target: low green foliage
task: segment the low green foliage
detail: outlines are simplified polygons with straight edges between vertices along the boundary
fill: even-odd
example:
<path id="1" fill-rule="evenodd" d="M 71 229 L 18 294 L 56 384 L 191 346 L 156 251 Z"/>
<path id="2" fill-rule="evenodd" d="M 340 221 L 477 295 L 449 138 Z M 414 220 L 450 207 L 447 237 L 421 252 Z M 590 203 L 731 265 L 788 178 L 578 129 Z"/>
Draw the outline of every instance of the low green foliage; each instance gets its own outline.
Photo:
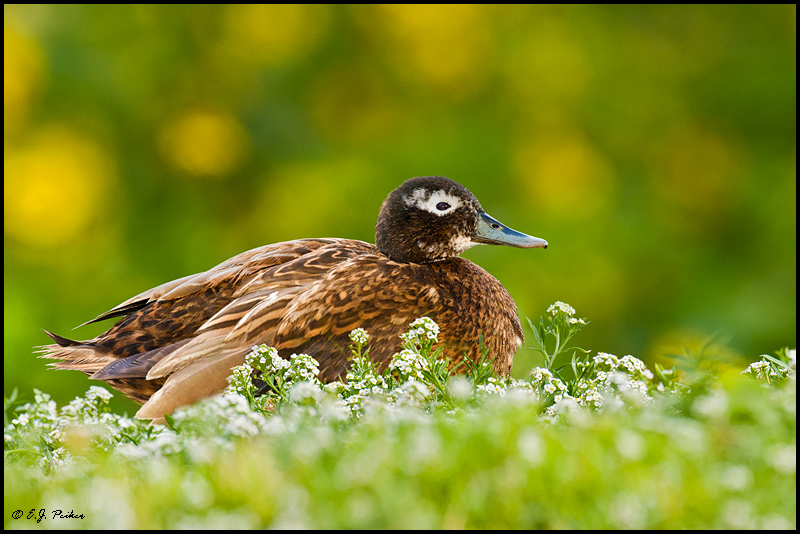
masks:
<path id="1" fill-rule="evenodd" d="M 745 371 L 683 377 L 657 366 L 654 374 L 640 359 L 566 347 L 585 322 L 565 303 L 555 303 L 532 329 L 545 363 L 524 380 L 495 377 L 490 353 L 478 362 L 463 362 L 453 376 L 450 363 L 441 358 L 437 324 L 425 317 L 414 322 L 403 336 L 403 349 L 385 370 L 368 361 L 369 334 L 359 328 L 351 333 L 352 364 L 344 381 L 320 384 L 317 363 L 305 354 L 283 360 L 270 346 L 253 347 L 245 365 L 235 368 L 226 393 L 175 412 L 163 428 L 108 412 L 110 393 L 98 386 L 60 410 L 47 394 L 35 390 L 34 401 L 21 406 L 13 397 L 5 403 L 5 526 L 13 528 L 796 528 L 796 351 L 786 349 L 750 365 Z"/>

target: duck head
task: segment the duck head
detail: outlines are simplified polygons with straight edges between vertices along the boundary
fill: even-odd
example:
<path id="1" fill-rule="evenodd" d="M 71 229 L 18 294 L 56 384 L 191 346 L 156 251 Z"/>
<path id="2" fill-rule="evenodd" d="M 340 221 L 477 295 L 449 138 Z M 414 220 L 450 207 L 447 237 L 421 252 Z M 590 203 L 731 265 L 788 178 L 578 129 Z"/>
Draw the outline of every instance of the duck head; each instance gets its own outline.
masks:
<path id="1" fill-rule="evenodd" d="M 478 244 L 505 245 L 522 248 L 547 248 L 547 241 L 512 230 L 486 214 L 476 197 L 466 188 L 458 183 L 445 177 L 432 176 L 409 179 L 389 194 L 381 206 L 376 227 L 376 245 L 380 252 L 397 262 L 429 263 L 457 256 L 469 248 Z"/>

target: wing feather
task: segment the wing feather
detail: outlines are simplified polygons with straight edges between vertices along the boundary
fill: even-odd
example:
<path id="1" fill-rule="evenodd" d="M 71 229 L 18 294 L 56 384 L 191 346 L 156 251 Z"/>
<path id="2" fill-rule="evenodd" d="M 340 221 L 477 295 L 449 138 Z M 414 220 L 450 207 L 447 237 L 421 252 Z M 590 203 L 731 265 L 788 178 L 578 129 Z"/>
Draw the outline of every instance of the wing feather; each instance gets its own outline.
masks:
<path id="1" fill-rule="evenodd" d="M 346 243 L 356 243 L 355 248 L 369 247 L 367 243 L 333 239 L 309 239 L 272 244 L 241 253 L 205 272 L 176 279 L 136 295 L 94 319 L 90 323 L 117 317 L 122 317 L 110 330 L 89 341 L 74 341 L 49 333 L 56 344 L 41 346 L 40 357 L 62 360 L 53 364 L 54 368 L 80 370 L 108 381 L 115 387 L 124 382 L 126 394 L 137 400 L 142 398 L 141 393 L 131 394 L 131 390 L 138 382 L 127 379 L 133 374 L 139 374 L 143 383 L 148 365 L 155 365 L 168 355 L 177 351 L 198 335 L 198 330 L 232 301 L 267 287 L 271 278 L 265 273 L 320 249 Z M 127 362 L 108 367 L 112 363 L 129 358 Z M 223 323 L 215 323 L 215 327 L 223 327 Z M 154 389 L 141 386 L 143 390 Z"/>

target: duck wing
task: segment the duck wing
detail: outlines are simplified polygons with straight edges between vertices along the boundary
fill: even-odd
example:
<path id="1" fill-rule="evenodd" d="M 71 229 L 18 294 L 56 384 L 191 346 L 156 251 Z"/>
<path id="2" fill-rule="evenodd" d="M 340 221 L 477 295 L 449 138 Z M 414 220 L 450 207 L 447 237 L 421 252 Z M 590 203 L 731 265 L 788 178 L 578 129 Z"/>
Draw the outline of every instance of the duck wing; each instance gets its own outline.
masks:
<path id="1" fill-rule="evenodd" d="M 159 361 L 191 341 L 200 327 L 220 310 L 247 292 L 247 286 L 263 272 L 344 240 L 330 239 L 310 239 L 291 241 L 264 246 L 240 254 L 205 272 L 185 277 L 169 282 L 135 296 L 89 322 L 94 322 L 116 317 L 122 317 L 110 330 L 89 341 L 76 341 L 46 332 L 57 344 L 40 347 L 40 357 L 62 360 L 51 365 L 57 369 L 79 370 L 95 378 L 104 380 L 138 402 L 144 402 L 163 384 L 164 380 L 146 381 L 147 372 Z"/>
<path id="2" fill-rule="evenodd" d="M 398 309 L 397 290 L 390 285 L 394 269 L 403 267 L 378 254 L 373 245 L 356 241 L 343 241 L 321 248 L 294 260 L 264 271 L 250 281 L 237 297 L 200 327 L 191 341 L 157 362 L 147 373 L 148 380 L 165 380 L 165 385 L 137 412 L 137 417 L 159 419 L 177 407 L 219 392 L 225 387 L 232 367 L 243 363 L 252 346 L 262 343 L 275 347 L 283 357 L 303 351 L 319 360 L 322 380 L 331 380 L 343 376 L 348 364 L 350 330 L 360 326 L 373 325 L 383 333 L 378 344 L 388 352 L 391 346 L 399 350 L 399 335 L 415 316 L 411 310 L 405 313 Z M 391 344 L 382 342 L 384 337 L 393 339 Z"/>

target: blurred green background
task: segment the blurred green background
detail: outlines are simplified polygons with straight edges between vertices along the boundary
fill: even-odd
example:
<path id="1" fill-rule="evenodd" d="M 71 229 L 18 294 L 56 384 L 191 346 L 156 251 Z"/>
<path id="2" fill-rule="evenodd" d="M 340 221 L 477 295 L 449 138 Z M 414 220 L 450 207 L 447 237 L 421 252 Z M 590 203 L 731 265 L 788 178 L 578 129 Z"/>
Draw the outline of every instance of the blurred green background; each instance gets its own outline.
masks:
<path id="1" fill-rule="evenodd" d="M 4 7 L 4 390 L 42 388 L 61 403 L 86 390 L 89 381 L 79 372 L 49 372 L 31 348 L 49 341 L 39 328 L 82 339 L 92 338 L 113 323 L 72 328 L 155 284 L 207 269 L 239 252 L 264 244 L 303 237 L 346 237 L 372 241 L 376 213 L 386 195 L 408 177 L 440 174 L 470 187 L 490 214 L 514 228 L 549 240 L 548 251 L 478 246 L 464 255 L 497 276 L 516 300 L 522 317 L 535 319 L 555 300 L 567 301 L 592 322 L 576 339 L 580 346 L 653 361 L 716 338 L 734 360 L 796 344 L 796 6 L 8 6 Z M 534 351 L 522 349 L 516 358 L 515 375 L 535 364 Z"/>

